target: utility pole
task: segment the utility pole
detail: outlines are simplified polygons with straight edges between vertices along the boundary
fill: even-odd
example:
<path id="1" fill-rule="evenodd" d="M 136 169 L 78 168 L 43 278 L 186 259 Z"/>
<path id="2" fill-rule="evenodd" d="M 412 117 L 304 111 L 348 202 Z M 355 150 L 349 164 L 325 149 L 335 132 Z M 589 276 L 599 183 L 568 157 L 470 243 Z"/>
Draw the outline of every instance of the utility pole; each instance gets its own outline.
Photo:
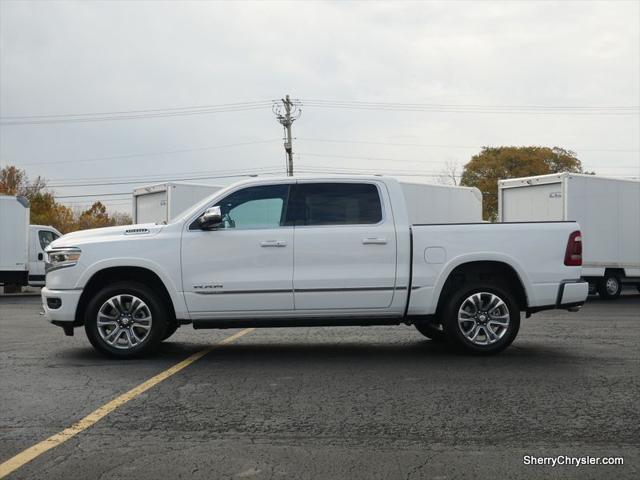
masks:
<path id="1" fill-rule="evenodd" d="M 274 101 L 272 109 L 279 123 L 283 125 L 285 132 L 284 145 L 287 163 L 287 176 L 293 176 L 293 159 L 292 126 L 293 122 L 299 118 L 301 114 L 301 103 L 297 100 L 291 100 L 289 95 L 286 95 L 284 99 Z"/>

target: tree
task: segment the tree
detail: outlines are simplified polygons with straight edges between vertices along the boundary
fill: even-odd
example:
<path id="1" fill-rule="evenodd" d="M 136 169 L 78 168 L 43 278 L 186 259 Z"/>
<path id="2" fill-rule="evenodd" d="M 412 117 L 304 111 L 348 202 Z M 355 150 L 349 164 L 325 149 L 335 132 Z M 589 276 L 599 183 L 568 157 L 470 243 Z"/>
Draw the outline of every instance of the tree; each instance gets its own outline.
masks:
<path id="1" fill-rule="evenodd" d="M 53 192 L 47 189 L 46 181 L 38 175 L 35 180 L 30 181 L 25 171 L 14 166 L 7 166 L 0 170 L 0 194 L 26 196 L 30 202 L 30 224 L 51 225 L 63 233 L 67 233 L 81 229 L 96 228 L 115 225 L 132 224 L 131 215 L 115 212 L 110 216 L 101 202 L 96 202 L 88 209 L 76 214 L 67 206 L 56 202 Z"/>
<path id="2" fill-rule="evenodd" d="M 447 160 L 444 167 L 441 172 L 436 181 L 442 185 L 451 185 L 456 186 L 459 184 L 460 178 L 458 165 L 453 161 Z"/>
<path id="3" fill-rule="evenodd" d="M 460 184 L 479 188 L 483 194 L 483 217 L 488 220 L 496 220 L 498 211 L 498 180 L 512 178 L 565 172 L 582 173 L 583 171 L 581 163 L 574 152 L 558 147 L 551 148 L 547 147 L 531 146 L 533 147 L 483 147 L 481 152 L 473 157 L 464 167 Z"/>
<path id="4" fill-rule="evenodd" d="M 88 209 L 82 212 L 79 217 L 77 226 L 79 230 L 112 226 L 113 224 L 106 211 L 106 207 L 99 201 L 97 201 Z"/>
<path id="5" fill-rule="evenodd" d="M 34 181 L 30 181 L 25 171 L 14 166 L 8 166 L 0 170 L 0 193 L 8 195 L 13 195 L 24 196 L 31 200 L 33 196 L 38 194 L 46 190 L 46 180 L 39 176 Z"/>
<path id="6" fill-rule="evenodd" d="M 74 215 L 71 209 L 63 205 L 56 202 L 52 194 L 48 192 L 42 192 L 33 196 L 30 201 L 30 222 L 33 224 L 50 225 L 54 227 L 64 234 L 77 230 L 77 223 Z"/>

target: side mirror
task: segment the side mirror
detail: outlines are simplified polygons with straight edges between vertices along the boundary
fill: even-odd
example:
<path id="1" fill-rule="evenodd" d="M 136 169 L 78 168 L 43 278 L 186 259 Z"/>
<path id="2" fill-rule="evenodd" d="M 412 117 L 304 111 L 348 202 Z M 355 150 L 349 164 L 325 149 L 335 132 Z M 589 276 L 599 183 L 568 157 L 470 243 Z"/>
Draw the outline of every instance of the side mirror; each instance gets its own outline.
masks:
<path id="1" fill-rule="evenodd" d="M 211 230 L 219 227 L 222 223 L 222 217 L 221 210 L 219 206 L 215 206 L 207 209 L 198 219 L 198 223 L 199 227 L 203 230 Z"/>

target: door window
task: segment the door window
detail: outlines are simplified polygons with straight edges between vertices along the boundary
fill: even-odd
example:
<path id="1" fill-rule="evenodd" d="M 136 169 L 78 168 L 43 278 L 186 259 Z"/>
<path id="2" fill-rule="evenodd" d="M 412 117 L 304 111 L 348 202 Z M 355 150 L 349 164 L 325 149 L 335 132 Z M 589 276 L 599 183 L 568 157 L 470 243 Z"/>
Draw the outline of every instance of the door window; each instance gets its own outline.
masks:
<path id="1" fill-rule="evenodd" d="M 215 205 L 221 208 L 223 224 L 220 228 L 231 229 L 251 229 L 274 228 L 283 225 L 283 218 L 289 190 L 289 185 L 272 185 L 249 187 L 235 192 L 229 195 Z"/>
<path id="2" fill-rule="evenodd" d="M 291 216 L 293 216 L 296 225 L 339 225 L 378 224 L 382 219 L 382 209 L 378 189 L 374 184 L 360 183 L 303 183 L 297 185 Z"/>
<path id="3" fill-rule="evenodd" d="M 47 231 L 41 230 L 39 231 L 38 232 L 39 242 L 42 249 L 43 250 L 52 242 L 58 238 L 59 236 L 53 232 L 51 231 Z"/>

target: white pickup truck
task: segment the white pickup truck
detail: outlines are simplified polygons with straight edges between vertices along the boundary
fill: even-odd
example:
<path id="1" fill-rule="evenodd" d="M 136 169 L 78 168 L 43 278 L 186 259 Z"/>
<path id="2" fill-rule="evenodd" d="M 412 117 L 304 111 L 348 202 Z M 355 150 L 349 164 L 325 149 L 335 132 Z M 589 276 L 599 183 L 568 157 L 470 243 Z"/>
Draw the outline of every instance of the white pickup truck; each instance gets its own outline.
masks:
<path id="1" fill-rule="evenodd" d="M 509 346 L 518 333 L 521 313 L 528 315 L 546 309 L 577 310 L 586 300 L 589 285 L 581 279 L 581 236 L 576 222 L 419 224 L 411 221 L 410 212 L 444 208 L 437 202 L 408 206 L 402 183 L 390 177 L 311 177 L 259 178 L 238 183 L 213 194 L 166 225 L 155 224 L 115 227 L 72 233 L 53 242 L 48 248 L 48 270 L 42 296 L 45 318 L 72 336 L 74 327 L 83 325 L 90 341 L 98 351 L 117 357 L 130 357 L 153 349 L 181 325 L 190 324 L 195 328 L 279 327 L 414 324 L 421 333 L 436 341 L 445 340 L 464 350 L 482 354 L 495 353 Z"/>

